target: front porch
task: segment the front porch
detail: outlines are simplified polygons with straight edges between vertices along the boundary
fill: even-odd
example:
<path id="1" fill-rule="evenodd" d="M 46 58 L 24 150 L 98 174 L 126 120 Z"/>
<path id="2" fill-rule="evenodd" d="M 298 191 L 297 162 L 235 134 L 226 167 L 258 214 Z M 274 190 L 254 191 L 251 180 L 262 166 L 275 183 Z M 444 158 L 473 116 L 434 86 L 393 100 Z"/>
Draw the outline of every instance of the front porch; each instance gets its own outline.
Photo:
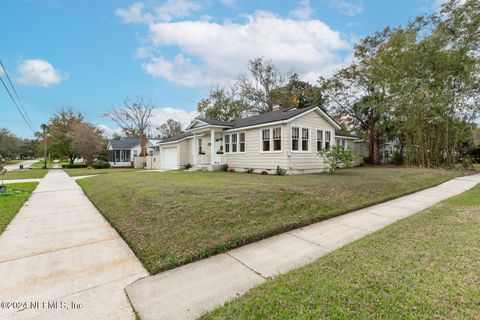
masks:
<path id="1" fill-rule="evenodd" d="M 226 160 L 224 152 L 223 131 L 221 128 L 199 128 L 193 131 L 192 153 L 193 155 L 193 168 L 208 171 L 215 171 L 220 169 L 221 165 L 225 164 Z"/>

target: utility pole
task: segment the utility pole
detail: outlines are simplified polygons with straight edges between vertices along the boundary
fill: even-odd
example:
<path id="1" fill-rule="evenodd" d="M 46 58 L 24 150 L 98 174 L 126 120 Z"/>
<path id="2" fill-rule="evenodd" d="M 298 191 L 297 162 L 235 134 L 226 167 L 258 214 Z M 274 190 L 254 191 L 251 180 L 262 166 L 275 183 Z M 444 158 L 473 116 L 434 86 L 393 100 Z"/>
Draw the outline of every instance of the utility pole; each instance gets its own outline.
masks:
<path id="1" fill-rule="evenodd" d="M 42 124 L 41 126 L 43 130 L 44 144 L 44 164 L 43 169 L 47 169 L 47 150 L 46 133 L 47 126 L 46 124 Z"/>

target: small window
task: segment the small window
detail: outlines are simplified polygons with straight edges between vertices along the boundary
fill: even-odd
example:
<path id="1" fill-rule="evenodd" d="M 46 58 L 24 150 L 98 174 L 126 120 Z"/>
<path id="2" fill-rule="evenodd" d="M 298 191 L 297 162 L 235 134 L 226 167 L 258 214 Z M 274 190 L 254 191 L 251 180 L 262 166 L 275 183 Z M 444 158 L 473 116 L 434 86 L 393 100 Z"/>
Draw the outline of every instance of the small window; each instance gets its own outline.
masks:
<path id="1" fill-rule="evenodd" d="M 133 155 L 135 157 L 139 156 L 138 155 L 138 150 L 134 150 Z"/>
<path id="2" fill-rule="evenodd" d="M 232 152 L 237 152 L 237 134 L 233 134 L 231 135 L 232 139 Z"/>
<path id="3" fill-rule="evenodd" d="M 279 127 L 277 128 L 273 128 L 273 135 L 272 133 L 273 139 L 273 150 L 276 151 L 281 151 L 282 147 L 281 148 L 282 143 L 281 136 L 281 128 Z"/>
<path id="4" fill-rule="evenodd" d="M 327 131 L 325 131 L 325 149 L 328 150 L 330 149 L 331 136 L 331 132 Z"/>
<path id="5" fill-rule="evenodd" d="M 317 151 L 321 151 L 323 147 L 323 130 L 317 130 Z"/>
<path id="6" fill-rule="evenodd" d="M 199 138 L 197 143 L 198 145 L 198 152 L 199 154 L 203 154 L 202 145 L 202 140 L 203 139 Z"/>
<path id="7" fill-rule="evenodd" d="M 239 152 L 245 152 L 245 133 L 239 133 Z"/>
<path id="8" fill-rule="evenodd" d="M 344 150 L 346 149 L 346 140 L 345 139 L 341 139 L 341 145 Z"/>
<path id="9" fill-rule="evenodd" d="M 263 130 L 262 131 L 262 151 L 270 151 L 270 129 L 265 129 Z"/>
<path id="10" fill-rule="evenodd" d="M 230 152 L 230 135 L 225 135 L 224 141 L 225 143 L 225 152 L 228 153 Z"/>
<path id="11" fill-rule="evenodd" d="M 299 149 L 299 130 L 301 130 L 297 127 L 292 127 L 292 150 L 294 151 L 298 151 Z"/>
<path id="12" fill-rule="evenodd" d="M 302 151 L 308 151 L 309 149 L 309 129 L 305 128 L 302 128 Z"/>

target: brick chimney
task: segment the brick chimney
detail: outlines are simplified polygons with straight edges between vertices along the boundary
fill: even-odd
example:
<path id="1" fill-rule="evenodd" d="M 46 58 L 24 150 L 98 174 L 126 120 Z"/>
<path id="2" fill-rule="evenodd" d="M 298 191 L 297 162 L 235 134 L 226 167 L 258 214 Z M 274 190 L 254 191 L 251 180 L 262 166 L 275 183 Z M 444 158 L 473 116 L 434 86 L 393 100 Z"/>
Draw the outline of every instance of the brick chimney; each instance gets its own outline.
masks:
<path id="1" fill-rule="evenodd" d="M 279 104 L 274 104 L 272 107 L 272 111 L 275 112 L 281 111 L 282 110 L 282 106 Z"/>
<path id="2" fill-rule="evenodd" d="M 140 155 L 141 157 L 145 157 L 147 155 L 147 151 L 145 147 L 146 143 L 147 145 L 148 140 L 146 134 L 143 134 L 141 138 L 141 151 Z"/>

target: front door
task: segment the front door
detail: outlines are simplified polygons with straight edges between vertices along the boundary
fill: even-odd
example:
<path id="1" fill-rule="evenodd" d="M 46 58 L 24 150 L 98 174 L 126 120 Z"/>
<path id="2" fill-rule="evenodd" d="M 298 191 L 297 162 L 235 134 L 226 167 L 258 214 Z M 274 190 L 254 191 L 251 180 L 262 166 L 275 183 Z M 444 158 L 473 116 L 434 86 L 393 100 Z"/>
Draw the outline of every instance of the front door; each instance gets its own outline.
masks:
<path id="1" fill-rule="evenodd" d="M 212 162 L 215 164 L 220 164 L 221 156 L 221 155 L 216 153 L 219 151 L 222 151 L 222 141 L 218 139 L 215 140 L 215 145 L 211 147 L 215 148 L 214 149 L 214 152 L 213 157 L 214 157 Z"/>

